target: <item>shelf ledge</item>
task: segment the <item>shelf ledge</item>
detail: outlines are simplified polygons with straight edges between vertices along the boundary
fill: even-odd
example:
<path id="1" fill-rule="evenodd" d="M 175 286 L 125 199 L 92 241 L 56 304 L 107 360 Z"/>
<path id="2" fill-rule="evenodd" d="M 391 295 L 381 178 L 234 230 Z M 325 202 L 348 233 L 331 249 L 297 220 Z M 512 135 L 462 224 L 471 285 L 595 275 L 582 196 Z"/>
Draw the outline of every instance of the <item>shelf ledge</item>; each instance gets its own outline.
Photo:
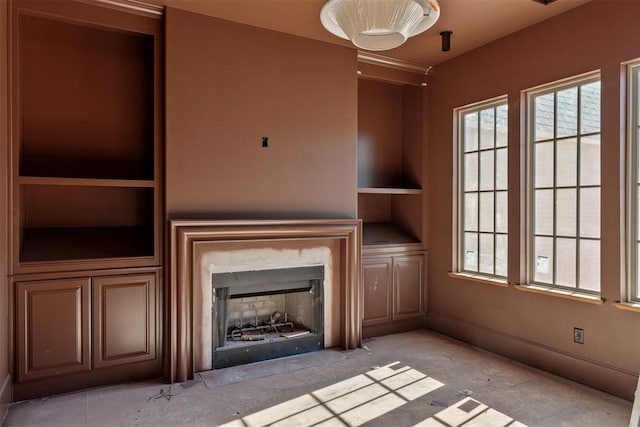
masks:
<path id="1" fill-rule="evenodd" d="M 410 194 L 418 195 L 422 194 L 422 189 L 398 188 L 374 187 L 358 187 L 358 193 L 363 194 L 389 194 L 412 195 Z"/>
<path id="2" fill-rule="evenodd" d="M 40 185 L 76 186 L 122 187 L 151 188 L 155 186 L 154 180 L 116 179 L 86 178 L 46 177 L 26 176 L 21 176 L 17 178 L 17 184 Z"/>
<path id="3" fill-rule="evenodd" d="M 501 287 L 509 287 L 509 283 L 505 280 L 483 276 L 466 273 L 456 272 L 449 272 L 448 276 L 452 278 L 467 280 L 483 284 Z"/>
<path id="4" fill-rule="evenodd" d="M 640 302 L 618 302 L 614 303 L 615 308 L 616 307 L 623 310 L 636 312 L 640 312 Z"/>
<path id="5" fill-rule="evenodd" d="M 522 291 L 534 293 L 567 299 L 575 301 L 598 305 L 604 304 L 604 300 L 600 296 L 577 291 L 573 291 L 565 289 L 555 288 L 548 286 L 535 285 L 527 284 L 514 285 L 515 289 Z"/>

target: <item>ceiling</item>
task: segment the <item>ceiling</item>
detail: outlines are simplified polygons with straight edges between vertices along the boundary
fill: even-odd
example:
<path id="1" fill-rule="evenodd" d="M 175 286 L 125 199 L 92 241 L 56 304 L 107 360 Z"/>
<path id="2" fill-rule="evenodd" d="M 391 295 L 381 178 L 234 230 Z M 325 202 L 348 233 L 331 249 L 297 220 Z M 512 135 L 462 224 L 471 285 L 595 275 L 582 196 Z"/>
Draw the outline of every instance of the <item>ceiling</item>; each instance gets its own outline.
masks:
<path id="1" fill-rule="evenodd" d="M 530 0 L 438 0 L 441 8 L 440 20 L 431 28 L 418 36 L 411 38 L 401 47 L 391 50 L 376 53 L 404 61 L 424 66 L 434 65 L 444 61 L 580 5 L 592 0 L 558 0 L 546 5 Z M 348 42 L 332 35 L 323 28 L 320 22 L 320 11 L 326 0 L 145 0 L 150 3 L 172 7 L 246 24 L 346 46 L 351 46 Z M 442 53 L 440 31 L 453 30 L 451 38 L 451 51 Z"/>

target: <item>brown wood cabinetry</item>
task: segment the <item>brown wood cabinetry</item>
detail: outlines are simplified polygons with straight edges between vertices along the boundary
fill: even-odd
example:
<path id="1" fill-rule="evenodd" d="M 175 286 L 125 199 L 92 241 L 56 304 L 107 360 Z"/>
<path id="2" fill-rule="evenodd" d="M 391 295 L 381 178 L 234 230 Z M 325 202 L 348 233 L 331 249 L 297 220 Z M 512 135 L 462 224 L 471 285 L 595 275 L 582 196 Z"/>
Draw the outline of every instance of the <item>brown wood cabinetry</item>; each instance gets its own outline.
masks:
<path id="1" fill-rule="evenodd" d="M 156 313 L 156 277 L 152 274 L 100 277 L 93 279 L 93 366 L 97 368 L 154 359 L 156 355 L 156 336 L 157 332 Z"/>
<path id="2" fill-rule="evenodd" d="M 133 9 L 87 1 L 11 0 L 11 112 L 11 187 L 10 274 L 15 294 L 15 373 L 14 398 L 21 399 L 113 382 L 160 375 L 160 275 L 162 264 L 162 73 L 162 15 L 143 6 Z"/>
<path id="3" fill-rule="evenodd" d="M 161 19 L 132 14 L 83 2 L 63 1 L 13 0 L 12 5 L 13 48 L 12 71 L 12 140 L 12 268 L 14 274 L 101 268 L 107 263 L 112 267 L 155 266 L 161 264 L 161 167 L 160 156 L 161 130 Z"/>
<path id="4" fill-rule="evenodd" d="M 425 254 L 421 251 L 404 251 L 398 248 L 396 252 L 380 251 L 363 255 L 363 320 L 364 336 L 371 336 L 385 333 L 396 332 L 421 326 L 426 313 L 425 270 Z"/>
<path id="5" fill-rule="evenodd" d="M 363 337 L 372 336 L 412 329 L 423 325 L 426 312 L 426 275 L 424 243 L 426 232 L 425 228 L 423 188 L 422 149 L 425 132 L 426 105 L 425 90 L 421 84 L 425 75 L 361 61 L 358 100 L 358 215 L 363 221 L 363 254 L 362 269 L 363 291 Z"/>
<path id="6" fill-rule="evenodd" d="M 393 267 L 393 262 L 392 258 L 386 258 L 382 259 L 363 259 L 363 284 L 364 288 L 363 297 L 363 326 L 389 322 L 393 319 L 392 315 Z"/>
<path id="7" fill-rule="evenodd" d="M 17 282 L 16 286 L 17 298 L 16 316 L 17 320 L 17 381 L 27 381 L 45 377 L 57 376 L 84 371 L 91 369 L 89 330 L 90 300 L 90 280 L 87 278 Z"/>
<path id="8" fill-rule="evenodd" d="M 424 316 L 425 312 L 424 273 L 425 275 L 424 260 L 424 254 L 417 255 L 399 256 L 393 258 L 394 290 L 394 305 L 393 316 L 394 320 L 401 319 Z"/>
<path id="9" fill-rule="evenodd" d="M 374 246 L 419 243 L 423 242 L 422 185 L 422 143 L 424 117 L 425 113 L 423 87 L 406 84 L 400 84 L 362 78 L 359 80 L 358 115 L 358 216 L 363 219 L 363 245 Z"/>

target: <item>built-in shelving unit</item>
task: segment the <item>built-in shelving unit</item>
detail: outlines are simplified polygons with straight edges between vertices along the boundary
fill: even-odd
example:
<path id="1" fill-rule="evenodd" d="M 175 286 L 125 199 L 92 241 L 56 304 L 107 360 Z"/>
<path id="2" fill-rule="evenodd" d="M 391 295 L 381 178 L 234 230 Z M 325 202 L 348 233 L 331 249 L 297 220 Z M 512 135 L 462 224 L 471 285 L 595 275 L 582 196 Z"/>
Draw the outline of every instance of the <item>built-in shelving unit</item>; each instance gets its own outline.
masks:
<path id="1" fill-rule="evenodd" d="M 363 221 L 362 247 L 363 337 L 370 337 L 414 329 L 423 326 L 426 310 L 426 253 L 424 245 L 425 231 L 423 181 L 423 146 L 425 137 L 426 105 L 424 82 L 426 69 L 405 64 L 398 64 L 391 60 L 367 53 L 359 55 L 358 118 L 358 215 Z"/>
<path id="2" fill-rule="evenodd" d="M 153 29 L 145 20 L 121 20 L 122 14 L 82 3 L 26 1 L 15 2 L 14 20 L 17 24 L 14 69 L 14 111 L 19 111 L 14 120 L 13 165 L 14 258 L 13 267 L 16 272 L 40 271 L 38 263 L 47 263 L 46 271 L 69 269 L 68 262 L 78 262 L 73 269 L 94 267 L 101 260 L 118 261 L 118 267 L 158 265 L 160 254 L 160 137 L 158 91 L 160 42 Z M 58 268 L 54 262 L 64 262 Z"/>
<path id="3" fill-rule="evenodd" d="M 422 200 L 422 145 L 425 108 L 423 88 L 414 84 L 403 84 L 397 81 L 390 82 L 361 75 L 359 80 L 358 117 L 358 216 L 363 219 L 363 243 L 364 247 L 395 245 L 420 244 L 423 238 Z"/>
<path id="4" fill-rule="evenodd" d="M 11 280 L 15 302 L 13 309 L 15 329 L 13 397 L 19 400 L 109 383 L 159 376 L 162 370 L 159 317 L 162 276 L 162 14 L 141 4 L 132 10 L 114 2 L 56 0 L 11 0 L 12 53 L 11 58 L 11 165 Z"/>

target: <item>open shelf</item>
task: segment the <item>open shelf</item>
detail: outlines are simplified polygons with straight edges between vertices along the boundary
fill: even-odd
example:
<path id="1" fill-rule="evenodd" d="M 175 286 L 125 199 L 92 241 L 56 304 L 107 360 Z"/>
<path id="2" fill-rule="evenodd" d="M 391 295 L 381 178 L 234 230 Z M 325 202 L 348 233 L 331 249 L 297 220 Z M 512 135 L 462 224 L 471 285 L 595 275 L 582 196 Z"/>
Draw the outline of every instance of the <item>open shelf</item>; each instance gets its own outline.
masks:
<path id="1" fill-rule="evenodd" d="M 161 64 L 161 22 L 154 18 L 130 15 L 79 2 L 26 2 L 15 9 L 16 30 L 13 42 L 16 61 L 13 97 L 18 113 L 12 119 L 13 134 L 12 193 L 12 265 L 16 273 L 68 271 L 90 268 L 118 268 L 132 266 L 154 266 L 160 263 L 161 234 L 160 215 L 162 188 L 160 154 L 161 83 L 158 68 Z"/>
<path id="2" fill-rule="evenodd" d="M 129 179 L 154 179 L 154 93 L 153 74 L 154 41 L 152 36 L 95 27 L 23 13 L 19 17 L 20 28 L 19 47 L 19 78 L 21 107 L 19 175 L 25 176 Z"/>
<path id="3" fill-rule="evenodd" d="M 416 195 L 422 194 L 422 190 L 415 188 L 393 188 L 371 187 L 361 187 L 357 189 L 359 194 L 395 194 L 399 195 L 403 194 L 407 195 L 411 194 Z"/>
<path id="4" fill-rule="evenodd" d="M 424 132 L 424 93 L 422 87 L 391 82 L 361 78 L 358 87 L 358 217 L 363 220 L 363 246 L 420 244 L 423 235 L 422 144 Z"/>
<path id="5" fill-rule="evenodd" d="M 154 188 L 95 186 L 21 184 L 19 188 L 21 197 L 20 222 L 19 232 L 21 245 L 19 250 L 20 262 L 75 260 L 103 258 L 149 257 L 154 255 L 154 219 L 153 208 Z"/>
<path id="6" fill-rule="evenodd" d="M 409 232 L 393 222 L 365 222 L 363 225 L 363 246 L 394 245 L 420 243 L 420 240 L 414 236 Z"/>
<path id="7" fill-rule="evenodd" d="M 150 180 L 126 180 L 104 179 L 78 178 L 41 177 L 28 177 L 22 176 L 17 179 L 17 184 L 45 185 L 68 186 L 83 186 L 106 187 L 125 187 L 152 188 L 155 186 L 155 182 Z"/>
<path id="8" fill-rule="evenodd" d="M 28 228 L 23 230 L 23 238 L 20 256 L 21 263 L 72 260 L 136 257 L 150 257 L 154 256 L 153 237 L 153 227 L 60 227 L 58 228 Z"/>

